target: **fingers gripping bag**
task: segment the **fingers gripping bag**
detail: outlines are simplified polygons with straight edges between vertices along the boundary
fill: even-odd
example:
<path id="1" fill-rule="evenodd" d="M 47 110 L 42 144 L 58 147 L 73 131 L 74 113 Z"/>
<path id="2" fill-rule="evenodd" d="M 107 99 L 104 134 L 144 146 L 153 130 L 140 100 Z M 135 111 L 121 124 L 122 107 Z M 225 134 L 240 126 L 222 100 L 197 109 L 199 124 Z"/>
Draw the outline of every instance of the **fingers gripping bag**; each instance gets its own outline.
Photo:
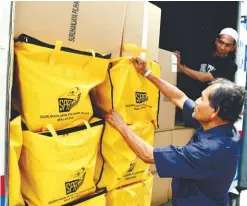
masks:
<path id="1" fill-rule="evenodd" d="M 124 120 L 128 124 L 132 124 L 139 121 L 143 121 L 147 120 L 157 122 L 158 109 L 159 101 L 159 90 L 149 81 L 144 77 L 136 72 L 134 65 L 130 61 L 131 57 L 120 57 L 122 58 L 113 59 L 111 62 L 111 66 L 108 71 L 108 73 L 104 82 L 97 86 L 92 90 L 92 98 L 95 104 L 100 108 L 105 111 L 109 111 L 111 109 L 115 109 L 120 113 Z M 155 76 L 160 77 L 160 66 L 155 62 L 150 59 L 147 63 L 148 67 L 152 72 Z M 126 48 L 134 53 L 135 58 L 140 52 L 146 51 L 134 46 L 129 44 L 124 46 Z"/>
<path id="2" fill-rule="evenodd" d="M 92 88 L 104 81 L 107 72 L 110 56 L 97 53 L 92 50 L 80 51 L 69 48 L 62 47 L 62 42 L 57 41 L 55 45 L 47 44 L 29 36 L 22 34 L 15 42 L 16 68 L 16 84 L 18 88 L 18 99 L 22 118 L 30 131 L 39 132 L 47 124 L 52 124 L 55 130 L 64 128 L 71 123 L 79 119 L 89 120 L 93 113 L 89 92 Z"/>
<path id="3" fill-rule="evenodd" d="M 45 127 L 48 131 L 37 133 L 30 132 L 23 125 L 23 146 L 20 160 L 21 182 L 22 180 L 21 191 L 25 200 L 30 206 L 35 205 L 40 205 L 44 206 L 51 205 L 61 205 L 83 197 L 91 193 L 95 192 L 94 174 L 98 147 L 105 121 L 93 118 L 90 122 L 83 125 L 55 131 L 52 125 L 48 125 Z"/>

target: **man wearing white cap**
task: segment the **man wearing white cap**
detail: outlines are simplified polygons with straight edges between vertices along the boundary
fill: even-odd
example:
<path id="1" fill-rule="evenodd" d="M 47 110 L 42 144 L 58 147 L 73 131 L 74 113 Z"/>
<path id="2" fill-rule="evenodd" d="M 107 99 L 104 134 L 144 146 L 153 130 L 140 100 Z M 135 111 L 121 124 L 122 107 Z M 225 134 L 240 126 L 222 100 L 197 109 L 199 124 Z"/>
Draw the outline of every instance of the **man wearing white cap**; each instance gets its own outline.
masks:
<path id="1" fill-rule="evenodd" d="M 234 76 L 238 66 L 234 62 L 235 56 L 234 51 L 236 48 L 236 44 L 238 40 L 238 33 L 234 29 L 230 28 L 225 28 L 220 32 L 218 37 L 215 41 L 215 50 L 211 53 L 209 57 L 205 57 L 202 61 L 199 71 L 196 71 L 187 67 L 187 66 L 181 64 L 181 56 L 179 51 L 176 51 L 175 54 L 178 59 L 178 69 L 194 79 L 204 83 L 207 83 L 211 81 L 216 78 L 225 78 L 231 81 L 234 81 Z M 208 84 L 204 84 L 205 88 Z"/>

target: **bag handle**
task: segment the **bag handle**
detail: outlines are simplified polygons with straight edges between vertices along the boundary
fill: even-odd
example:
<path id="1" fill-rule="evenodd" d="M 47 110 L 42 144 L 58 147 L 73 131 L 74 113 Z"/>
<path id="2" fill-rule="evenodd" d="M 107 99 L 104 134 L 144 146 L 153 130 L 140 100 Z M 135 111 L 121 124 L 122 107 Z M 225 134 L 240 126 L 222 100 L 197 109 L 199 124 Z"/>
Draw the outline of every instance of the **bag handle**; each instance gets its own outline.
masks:
<path id="1" fill-rule="evenodd" d="M 52 137 L 58 137 L 58 136 L 53 126 L 54 125 L 48 124 L 46 125 L 42 128 L 42 132 L 45 132 L 47 129 L 52 135 Z"/>
<path id="2" fill-rule="evenodd" d="M 80 119 L 78 120 L 77 120 L 73 122 L 69 125 L 68 124 L 67 128 L 70 128 L 78 126 L 82 124 L 83 122 L 88 130 L 89 129 L 91 128 L 91 127 L 88 121 L 87 121 L 83 119 L 84 120 Z"/>
<path id="3" fill-rule="evenodd" d="M 134 58 L 135 58 L 142 53 L 148 54 L 148 53 L 147 49 L 141 48 L 134 44 L 128 43 L 126 44 L 124 44 L 124 49 L 129 52 L 132 52 Z"/>
<path id="4" fill-rule="evenodd" d="M 133 57 L 135 58 L 142 53 L 146 53 L 144 54 L 148 55 L 148 53 L 147 49 L 141 48 L 134 44 L 129 43 L 125 43 L 127 44 L 123 44 L 125 45 L 123 46 L 125 51 L 130 52 L 131 52 Z M 122 59 L 124 57 L 120 57 L 110 60 L 110 63 L 113 63 Z"/>
<path id="5" fill-rule="evenodd" d="M 83 51 L 90 52 L 91 52 L 93 59 L 95 58 L 96 54 L 95 50 L 91 49 L 83 49 Z"/>
<path id="6" fill-rule="evenodd" d="M 57 133 L 54 128 L 53 125 L 49 124 L 45 125 L 42 129 L 42 132 L 45 132 L 47 129 L 52 135 L 52 137 L 58 137 Z M 85 120 L 78 120 L 74 122 L 69 126 L 69 128 L 77 126 L 81 124 L 82 123 L 84 123 L 87 129 L 91 129 L 91 127 L 89 123 Z"/>
<path id="7" fill-rule="evenodd" d="M 145 182 L 149 181 L 150 176 L 150 172 L 149 171 L 148 178 L 146 181 L 141 181 L 142 184 L 143 182 L 144 191 L 144 195 L 149 195 L 150 191 L 149 187 L 148 189 L 148 184 Z"/>
<path id="8" fill-rule="evenodd" d="M 141 54 L 143 53 L 146 54 L 147 63 L 149 68 L 152 68 L 153 66 L 153 61 L 150 60 L 149 54 L 147 49 L 141 48 L 134 44 L 128 43 L 126 44 L 124 44 L 124 49 L 129 52 L 132 52 L 134 58 L 135 58 Z M 118 59 L 114 59 L 110 61 L 110 63 L 114 63 L 114 62 L 119 60 L 120 59 L 122 58 L 116 58 Z"/>
<path id="9" fill-rule="evenodd" d="M 54 65 L 57 57 L 59 53 L 61 50 L 63 43 L 62 41 L 56 41 L 54 50 L 52 52 L 49 58 L 48 62 L 50 65 Z M 83 51 L 87 52 L 91 52 L 92 56 L 92 60 L 91 58 L 85 65 L 84 68 L 86 68 L 89 64 L 91 62 L 95 59 L 96 55 L 96 54 L 95 50 L 91 49 L 84 49 Z"/>
<path id="10" fill-rule="evenodd" d="M 134 206 L 138 205 L 136 204 L 136 200 L 135 195 L 136 197 L 136 192 L 133 191 L 126 187 L 122 187 L 118 188 L 121 189 L 131 196 L 132 199 L 134 199 L 133 204 L 133 206 Z M 146 196 L 144 195 L 149 195 L 150 191 L 148 187 L 147 186 L 146 182 L 142 180 L 143 181 L 140 181 L 134 184 L 142 183 L 143 189 L 143 195 Z M 124 201 L 126 201 L 125 199 Z"/>
<path id="11" fill-rule="evenodd" d="M 49 64 L 54 65 L 55 63 L 56 58 L 61 49 L 63 43 L 61 42 L 63 41 L 56 41 L 54 50 L 52 52 L 49 58 L 48 62 Z"/>
<path id="12" fill-rule="evenodd" d="M 83 66 L 85 67 L 81 67 L 82 70 L 86 68 L 90 65 L 91 61 L 92 63 L 94 59 L 95 61 L 96 54 L 95 50 L 91 49 L 85 49 L 82 51 L 87 51 L 91 52 L 92 56 L 91 60 L 90 58 L 89 61 Z"/>
<path id="13" fill-rule="evenodd" d="M 131 190 L 126 187 L 120 187 L 119 189 L 123 190 L 124 191 L 131 196 L 131 199 L 135 201 L 132 202 L 132 204 L 134 206 L 138 205 L 136 203 L 135 195 L 136 197 L 136 192 L 135 192 Z M 126 199 L 123 199 L 124 202 L 126 202 Z M 129 206 L 130 206 L 128 203 L 128 201 L 126 205 Z"/>

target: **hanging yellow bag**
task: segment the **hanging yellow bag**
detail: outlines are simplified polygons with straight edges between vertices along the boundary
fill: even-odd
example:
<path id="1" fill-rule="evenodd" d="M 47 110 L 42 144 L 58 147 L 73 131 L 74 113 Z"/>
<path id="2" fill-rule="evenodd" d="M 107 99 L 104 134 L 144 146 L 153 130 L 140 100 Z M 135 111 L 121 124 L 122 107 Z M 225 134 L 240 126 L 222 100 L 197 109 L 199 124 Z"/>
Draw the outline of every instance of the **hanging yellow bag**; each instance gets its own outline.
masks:
<path id="1" fill-rule="evenodd" d="M 88 51 L 80 51 L 62 47 L 62 42 L 57 41 L 55 46 L 44 43 L 38 40 L 23 34 L 16 40 L 15 47 L 15 52 L 17 59 L 17 64 L 16 78 L 19 96 L 20 112 L 25 123 L 30 131 L 40 132 L 46 124 L 52 124 L 56 130 L 64 128 L 69 124 L 79 119 L 89 120 L 93 113 L 89 92 L 92 88 L 104 81 L 109 63 L 110 55 L 103 55 L 96 53 L 92 50 Z"/>
<path id="2" fill-rule="evenodd" d="M 25 205 L 21 192 L 21 178 L 20 174 L 19 165 L 18 164 L 22 148 L 23 141 L 22 137 L 21 118 L 22 117 L 18 116 L 10 122 L 10 134 L 9 141 L 10 139 L 9 152 L 9 170 L 8 174 L 9 174 L 8 178 L 9 184 L 9 205 L 14 205 L 23 206 Z"/>
<path id="3" fill-rule="evenodd" d="M 121 186 L 139 181 L 146 180 L 148 176 L 149 170 L 149 164 L 145 163 L 137 157 L 135 153 L 130 149 L 119 132 L 106 123 L 104 132 L 96 165 L 95 174 L 95 178 L 96 184 L 98 188 L 102 188 L 106 187 L 108 192 L 109 191 Z M 149 121 L 145 121 L 143 122 L 139 122 L 129 126 L 131 129 L 144 140 L 151 145 L 153 145 L 154 139 L 154 125 Z"/>
<path id="4" fill-rule="evenodd" d="M 62 205 L 63 206 L 94 206 L 106 206 L 106 189 L 101 189 L 103 190 L 96 191 L 96 192 L 91 194 L 87 196 L 72 202 Z"/>
<path id="5" fill-rule="evenodd" d="M 36 133 L 23 129 L 23 145 L 22 154 L 20 160 L 21 182 L 22 180 L 21 191 L 25 200 L 30 206 L 37 205 L 43 206 L 52 205 L 61 205 L 72 201 L 87 195 L 95 191 L 95 185 L 93 180 L 97 153 L 100 139 L 104 125 L 104 121 L 97 119 L 91 119 L 90 124 L 86 123 L 84 125 L 66 129 L 55 131 L 51 125 L 47 125 L 48 132 Z"/>
<path id="6" fill-rule="evenodd" d="M 153 181 L 153 177 L 150 173 L 149 176 L 147 180 L 122 187 L 119 188 L 115 190 L 108 192 L 106 196 L 107 202 L 107 206 L 150 206 L 151 204 L 152 193 Z"/>
<path id="7" fill-rule="evenodd" d="M 112 65 L 108 71 L 105 81 L 93 89 L 91 94 L 95 105 L 105 111 L 109 111 L 111 109 L 115 109 L 120 113 L 124 120 L 128 124 L 132 124 L 139 121 L 143 121 L 147 120 L 156 122 L 158 112 L 159 96 L 159 90 L 150 82 L 145 78 L 136 72 L 136 70 L 133 65 L 130 61 L 131 57 L 123 57 L 116 59 L 112 60 Z M 155 76 L 160 77 L 160 68 L 158 64 L 153 61 L 147 61 L 149 68 Z M 131 48 L 129 44 L 124 47 L 134 52 L 134 57 L 137 56 L 138 52 L 143 51 L 136 47 L 132 47 Z"/>

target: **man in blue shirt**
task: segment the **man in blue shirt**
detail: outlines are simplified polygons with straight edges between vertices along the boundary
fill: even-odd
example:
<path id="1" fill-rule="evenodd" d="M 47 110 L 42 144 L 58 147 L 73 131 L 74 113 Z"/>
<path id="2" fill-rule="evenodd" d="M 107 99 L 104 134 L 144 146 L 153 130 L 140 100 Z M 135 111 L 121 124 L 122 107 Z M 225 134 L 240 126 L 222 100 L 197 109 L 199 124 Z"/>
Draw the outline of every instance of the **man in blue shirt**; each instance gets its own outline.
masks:
<path id="1" fill-rule="evenodd" d="M 216 79 L 202 92 L 202 96 L 195 101 L 190 100 L 185 94 L 176 87 L 161 79 L 153 75 L 146 65 L 146 62 L 138 58 L 131 60 L 138 72 L 150 81 L 167 97 L 176 105 L 183 110 L 184 120 L 187 125 L 194 126 L 199 128 L 186 146 L 182 147 L 171 146 L 154 148 L 145 142 L 130 129 L 123 120 L 119 113 L 113 110 L 105 114 L 106 121 L 112 126 L 119 131 L 128 145 L 140 159 L 147 163 L 156 165 L 157 171 L 160 177 L 173 177 L 172 187 L 173 191 L 173 198 L 172 202 L 173 206 L 225 206 L 229 205 L 227 194 L 236 171 L 237 159 L 236 155 L 239 147 L 239 138 L 238 133 L 232 124 L 237 121 L 242 110 L 244 99 L 244 89 L 225 79 Z"/>

